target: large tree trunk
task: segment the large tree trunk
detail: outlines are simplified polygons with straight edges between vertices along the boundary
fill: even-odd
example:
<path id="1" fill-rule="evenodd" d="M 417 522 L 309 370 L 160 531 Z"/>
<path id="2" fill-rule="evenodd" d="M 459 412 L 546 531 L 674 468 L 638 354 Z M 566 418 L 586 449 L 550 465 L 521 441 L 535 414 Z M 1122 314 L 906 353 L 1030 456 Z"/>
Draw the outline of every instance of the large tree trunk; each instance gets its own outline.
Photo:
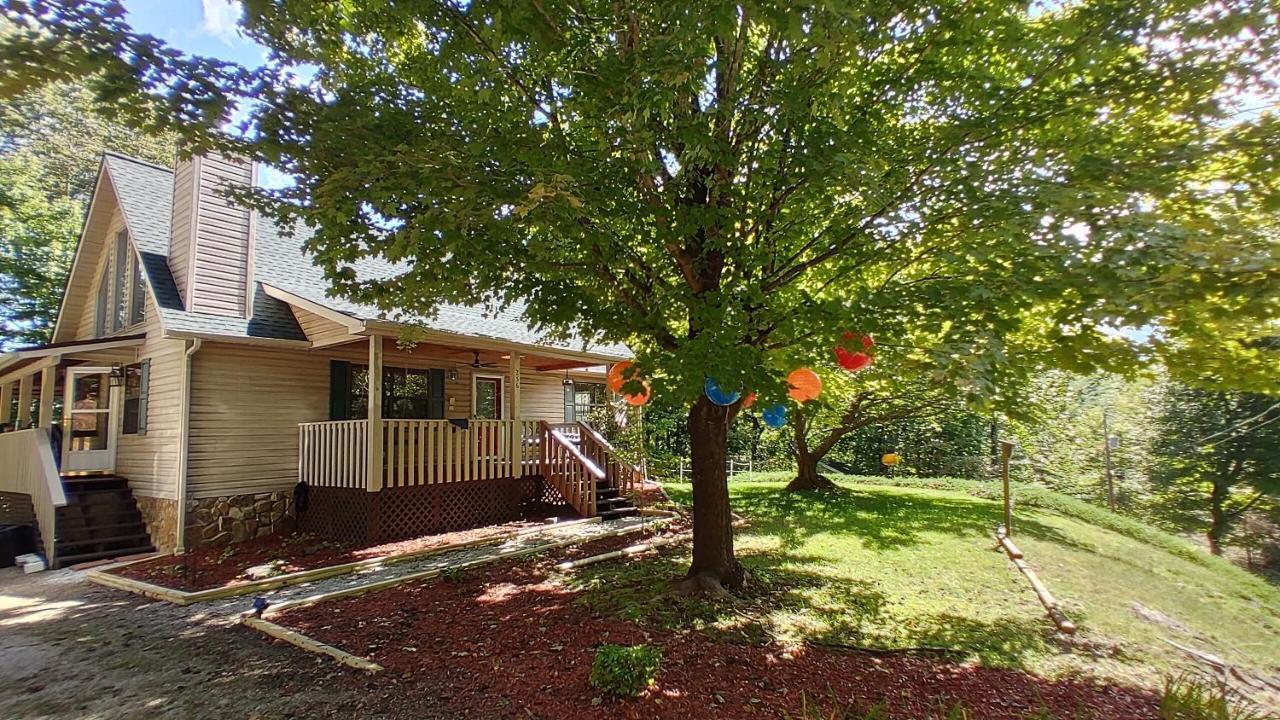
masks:
<path id="1" fill-rule="evenodd" d="M 1206 534 L 1210 552 L 1215 555 L 1222 555 L 1221 543 L 1226 531 L 1226 527 L 1228 519 L 1223 506 L 1228 493 L 1228 487 L 1219 483 L 1214 483 L 1210 496 L 1211 526 Z"/>
<path id="2" fill-rule="evenodd" d="M 796 452 L 797 466 L 797 475 L 787 486 L 787 491 L 818 490 L 831 489 L 835 487 L 834 482 L 819 473 L 817 467 L 820 458 L 809 452 Z"/>
<path id="3" fill-rule="evenodd" d="M 797 465 L 797 476 L 786 486 L 788 491 L 816 490 L 831 489 L 836 486 L 833 482 L 819 474 L 817 468 L 818 462 L 825 456 L 824 443 L 820 443 L 818 453 L 811 450 L 808 444 L 807 427 L 807 420 L 802 411 L 798 411 L 794 417 L 793 423 L 794 439 L 794 454 Z"/>
<path id="4" fill-rule="evenodd" d="M 693 560 L 683 587 L 688 590 L 717 592 L 725 588 L 740 588 L 744 579 L 743 569 L 734 556 L 732 521 L 726 475 L 727 435 L 730 418 L 729 408 L 716 406 L 703 395 L 694 404 L 690 411 L 687 425 L 691 442 L 693 481 Z"/>

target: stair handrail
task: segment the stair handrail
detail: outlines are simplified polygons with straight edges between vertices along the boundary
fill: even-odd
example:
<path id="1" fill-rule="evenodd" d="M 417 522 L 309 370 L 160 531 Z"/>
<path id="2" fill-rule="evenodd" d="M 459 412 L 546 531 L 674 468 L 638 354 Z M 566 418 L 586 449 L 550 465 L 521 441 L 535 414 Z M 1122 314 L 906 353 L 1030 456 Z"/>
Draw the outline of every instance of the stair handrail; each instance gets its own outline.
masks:
<path id="1" fill-rule="evenodd" d="M 595 516 L 596 504 L 596 481 L 606 479 L 606 473 L 596 463 L 586 456 L 561 432 L 545 421 L 539 421 L 542 432 L 541 467 L 543 477 L 554 486 L 574 509 L 585 517 Z M 557 463 L 552 461 L 553 447 L 557 448 L 578 465 L 590 476 L 590 481 L 585 483 L 585 488 L 579 483 L 572 483 L 570 472 L 563 470 L 557 471 Z"/>
<path id="2" fill-rule="evenodd" d="M 0 490 L 30 496 L 48 567 L 55 567 L 56 508 L 67 506 L 67 499 L 52 451 L 48 429 L 39 427 L 0 434 L 0 465 L 8 469 L 0 475 Z"/>
<path id="3" fill-rule="evenodd" d="M 602 449 L 607 456 L 598 460 L 605 466 L 607 474 L 610 465 L 620 471 L 621 477 L 608 477 L 609 481 L 615 484 L 620 492 L 631 492 L 636 484 L 644 482 L 645 476 L 636 466 L 621 457 L 614 446 L 597 430 L 584 421 L 576 421 L 582 436 L 588 438 Z"/>

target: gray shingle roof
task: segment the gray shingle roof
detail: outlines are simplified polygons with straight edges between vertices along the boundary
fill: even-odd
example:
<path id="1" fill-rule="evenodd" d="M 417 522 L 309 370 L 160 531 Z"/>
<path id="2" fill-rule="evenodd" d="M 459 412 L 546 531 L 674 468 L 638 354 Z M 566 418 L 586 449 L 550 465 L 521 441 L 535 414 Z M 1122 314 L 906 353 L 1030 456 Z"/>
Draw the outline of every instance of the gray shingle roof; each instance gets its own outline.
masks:
<path id="1" fill-rule="evenodd" d="M 263 217 L 256 224 L 254 278 L 257 284 L 252 318 L 242 319 L 186 311 L 167 263 L 172 212 L 173 171 L 118 154 L 108 154 L 104 161 L 143 261 L 143 269 L 156 297 L 164 325 L 170 331 L 236 336 L 306 340 L 288 305 L 263 293 L 261 284 L 268 284 L 360 320 L 388 319 L 375 308 L 328 295 L 329 286 L 322 271 L 302 249 L 311 232 L 303 226 L 288 234 L 277 224 Z M 398 314 L 392 319 L 417 323 L 442 332 L 569 350 L 581 350 L 621 359 L 632 356 L 624 345 L 588 343 L 583 339 L 554 340 L 530 327 L 520 303 L 501 311 L 489 311 L 481 307 L 446 304 L 439 307 L 436 317 L 413 317 Z M 358 264 L 357 271 L 362 278 L 375 279 L 395 275 L 394 265 L 370 258 Z"/>

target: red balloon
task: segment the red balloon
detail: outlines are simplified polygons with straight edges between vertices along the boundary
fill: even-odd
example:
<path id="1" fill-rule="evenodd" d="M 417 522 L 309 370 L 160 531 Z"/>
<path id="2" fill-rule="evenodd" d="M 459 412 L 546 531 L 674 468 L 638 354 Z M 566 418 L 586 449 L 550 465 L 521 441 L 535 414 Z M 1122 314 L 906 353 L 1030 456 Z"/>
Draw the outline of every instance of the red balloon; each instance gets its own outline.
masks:
<path id="1" fill-rule="evenodd" d="M 851 372 L 857 372 L 866 368 L 872 364 L 873 360 L 872 356 L 863 352 L 858 352 L 850 353 L 842 348 L 838 348 L 836 353 L 840 366 Z"/>
<path id="2" fill-rule="evenodd" d="M 754 403 L 756 399 L 756 392 L 750 392 L 743 401 L 742 406 L 743 410 L 744 409 L 750 408 Z"/>

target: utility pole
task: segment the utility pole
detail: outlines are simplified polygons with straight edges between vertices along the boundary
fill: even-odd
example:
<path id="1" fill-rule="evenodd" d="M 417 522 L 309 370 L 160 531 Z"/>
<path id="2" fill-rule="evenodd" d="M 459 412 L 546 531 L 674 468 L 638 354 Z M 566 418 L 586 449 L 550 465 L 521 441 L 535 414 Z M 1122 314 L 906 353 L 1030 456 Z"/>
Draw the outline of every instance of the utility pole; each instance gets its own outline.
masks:
<path id="1" fill-rule="evenodd" d="M 1102 427 L 1104 435 L 1104 446 L 1105 480 L 1108 504 L 1110 510 L 1115 511 L 1115 501 L 1113 477 L 1113 471 L 1111 457 L 1111 436 L 1109 430 L 1109 408 L 1104 408 L 1103 414 Z"/>

